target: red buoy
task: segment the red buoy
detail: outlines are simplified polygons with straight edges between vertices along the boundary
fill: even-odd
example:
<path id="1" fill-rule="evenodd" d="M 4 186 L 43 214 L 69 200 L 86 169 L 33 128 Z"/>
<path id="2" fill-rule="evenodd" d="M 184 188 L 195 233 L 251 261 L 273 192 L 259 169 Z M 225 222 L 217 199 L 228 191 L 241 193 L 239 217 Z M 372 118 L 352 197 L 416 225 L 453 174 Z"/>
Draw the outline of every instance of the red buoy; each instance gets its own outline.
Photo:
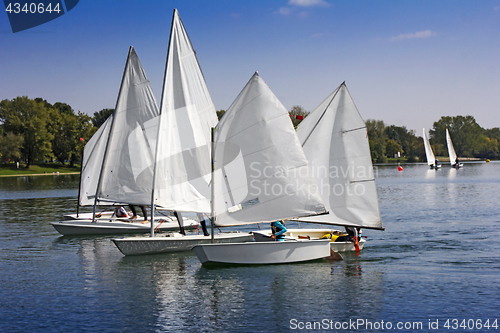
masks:
<path id="1" fill-rule="evenodd" d="M 403 171 L 403 167 L 402 166 L 398 166 L 398 171 Z"/>

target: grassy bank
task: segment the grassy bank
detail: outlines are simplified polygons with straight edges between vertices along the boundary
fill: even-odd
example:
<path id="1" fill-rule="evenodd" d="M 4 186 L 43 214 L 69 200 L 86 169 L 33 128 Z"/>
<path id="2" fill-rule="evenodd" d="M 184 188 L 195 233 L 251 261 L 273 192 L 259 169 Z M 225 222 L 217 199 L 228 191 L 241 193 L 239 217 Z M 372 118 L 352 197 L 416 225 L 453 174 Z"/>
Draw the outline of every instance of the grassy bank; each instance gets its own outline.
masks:
<path id="1" fill-rule="evenodd" d="M 76 165 L 72 167 L 68 164 L 64 166 L 59 163 L 47 163 L 32 165 L 28 168 L 26 168 L 26 165 L 20 164 L 18 169 L 14 163 L 7 164 L 2 164 L 0 167 L 0 177 L 16 176 L 39 175 L 63 174 L 80 173 L 80 165 Z"/>

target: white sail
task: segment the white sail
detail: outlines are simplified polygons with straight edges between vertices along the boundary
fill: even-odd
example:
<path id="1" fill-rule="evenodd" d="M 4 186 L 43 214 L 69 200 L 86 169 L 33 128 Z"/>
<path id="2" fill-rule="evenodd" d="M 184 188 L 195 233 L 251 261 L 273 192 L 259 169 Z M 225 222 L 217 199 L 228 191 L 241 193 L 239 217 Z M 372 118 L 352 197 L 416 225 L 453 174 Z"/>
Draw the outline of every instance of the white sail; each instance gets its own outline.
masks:
<path id="1" fill-rule="evenodd" d="M 210 138 L 211 128 L 217 124 L 217 118 L 214 105 L 209 94 L 196 54 L 177 11 L 174 10 L 166 65 L 161 107 L 161 123 L 158 136 L 157 163 L 155 178 L 155 204 L 167 209 L 191 212 L 210 212 L 210 171 L 211 159 Z"/>
<path id="2" fill-rule="evenodd" d="M 436 164 L 435 163 L 435 157 L 433 153 L 430 145 L 429 140 L 426 133 L 425 128 L 423 130 L 423 139 L 425 150 L 428 166 Z"/>
<path id="3" fill-rule="evenodd" d="M 449 155 L 450 165 L 455 165 L 456 163 L 457 156 L 454 148 L 453 145 L 448 129 L 446 129 L 446 139 L 448 151 Z"/>
<path id="4" fill-rule="evenodd" d="M 325 209 L 314 180 L 310 176 L 308 162 L 303 152 L 287 111 L 259 75 L 255 73 L 221 120 L 218 125 L 215 137 L 215 147 L 214 204 L 217 217 L 216 225 L 224 226 L 246 224 L 313 215 L 324 213 Z"/>
<path id="5" fill-rule="evenodd" d="M 382 225 L 374 175 L 365 123 L 359 113 L 345 84 L 343 83 L 300 123 L 297 129 L 297 134 L 302 145 L 326 208 L 329 214 L 325 215 L 300 218 L 301 221 L 381 229 Z"/>
<path id="6" fill-rule="evenodd" d="M 150 205 L 153 180 L 154 150 L 156 146 L 156 138 L 159 114 L 159 110 L 153 94 L 151 86 L 138 57 L 132 46 L 129 52 L 120 90 L 112 121 L 97 192 L 97 199 L 101 201 L 129 203 L 140 205 Z"/>
<path id="7" fill-rule="evenodd" d="M 105 149 L 109 134 L 113 116 L 111 114 L 99 128 L 85 145 L 83 154 L 79 198 L 79 206 L 89 206 L 94 204 L 94 197 L 96 193 L 97 185 L 103 161 Z"/>

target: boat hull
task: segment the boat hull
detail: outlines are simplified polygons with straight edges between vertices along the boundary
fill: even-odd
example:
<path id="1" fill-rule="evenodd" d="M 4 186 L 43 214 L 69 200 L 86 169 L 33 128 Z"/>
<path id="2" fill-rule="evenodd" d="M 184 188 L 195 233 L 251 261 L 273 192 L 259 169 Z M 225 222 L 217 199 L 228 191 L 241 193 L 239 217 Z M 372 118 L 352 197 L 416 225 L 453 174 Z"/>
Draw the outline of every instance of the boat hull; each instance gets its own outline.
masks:
<path id="1" fill-rule="evenodd" d="M 330 253 L 329 239 L 324 240 L 286 241 L 256 242 L 198 245 L 192 248 L 202 264 L 214 263 L 229 264 L 278 264 L 302 262 L 328 257 Z"/>
<path id="2" fill-rule="evenodd" d="M 75 213 L 73 214 L 64 214 L 63 217 L 64 220 L 92 220 L 93 218 L 93 213 L 81 213 L 77 214 Z M 112 217 L 114 213 L 113 211 L 108 211 L 110 212 L 106 212 L 100 213 L 102 218 L 112 218 Z"/>
<path id="3" fill-rule="evenodd" d="M 150 232 L 150 222 L 144 223 L 140 221 L 124 219 L 125 220 L 117 219 L 99 219 L 94 222 L 90 220 L 68 220 L 56 222 L 49 222 L 61 235 L 97 235 L 114 234 L 137 233 L 146 233 Z M 179 230 L 179 226 L 176 220 L 170 220 L 162 222 L 158 219 L 158 223 L 155 223 L 155 229 L 164 232 Z M 198 228 L 198 222 L 187 218 L 184 222 L 184 228 L 187 230 Z"/>
<path id="4" fill-rule="evenodd" d="M 211 236 L 197 235 L 191 235 L 183 236 L 179 234 L 177 235 L 171 235 L 152 237 L 137 237 L 115 238 L 111 240 L 124 255 L 137 255 L 163 253 L 189 251 L 195 246 L 199 244 L 211 244 Z M 246 242 L 253 240 L 253 235 L 248 233 L 234 232 L 229 233 L 219 233 L 214 236 L 214 241 L 217 243 L 223 243 Z"/>
<path id="5" fill-rule="evenodd" d="M 288 229 L 285 235 L 285 239 L 290 240 L 295 240 L 303 238 L 315 239 L 319 239 L 326 234 L 329 234 L 337 230 L 329 229 Z M 343 242 L 330 242 L 330 247 L 332 251 L 337 252 L 343 252 L 356 251 L 354 243 L 355 242 L 345 241 Z M 254 237 L 256 242 L 270 242 L 271 230 L 268 231 L 253 231 Z M 366 240 L 360 237 L 359 245 L 359 249 L 362 250 L 366 241 Z"/>

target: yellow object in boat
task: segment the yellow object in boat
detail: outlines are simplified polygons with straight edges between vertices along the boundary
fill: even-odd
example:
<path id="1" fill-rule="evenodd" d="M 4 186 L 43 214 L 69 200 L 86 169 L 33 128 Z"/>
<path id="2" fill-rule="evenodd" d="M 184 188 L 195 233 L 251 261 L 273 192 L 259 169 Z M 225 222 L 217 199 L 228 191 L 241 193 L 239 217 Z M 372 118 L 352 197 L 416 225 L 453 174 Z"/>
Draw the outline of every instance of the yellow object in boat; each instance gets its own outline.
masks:
<path id="1" fill-rule="evenodd" d="M 335 241 L 339 236 L 340 235 L 336 235 L 331 233 L 330 234 L 326 234 L 321 237 L 320 239 L 329 239 L 332 241 L 330 242 L 335 242 Z"/>

